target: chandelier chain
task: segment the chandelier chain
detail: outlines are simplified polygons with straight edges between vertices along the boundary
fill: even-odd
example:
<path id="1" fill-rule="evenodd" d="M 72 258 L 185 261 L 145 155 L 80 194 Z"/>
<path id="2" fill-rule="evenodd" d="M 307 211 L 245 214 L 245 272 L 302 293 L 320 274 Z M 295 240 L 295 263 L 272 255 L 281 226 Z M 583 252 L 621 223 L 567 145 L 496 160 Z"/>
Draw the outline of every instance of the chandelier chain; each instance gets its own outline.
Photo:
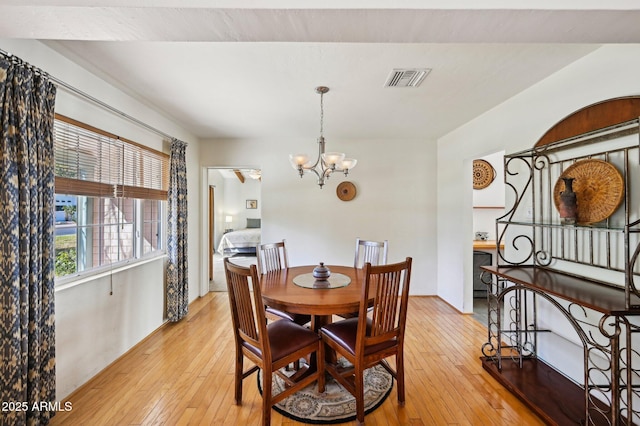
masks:
<path id="1" fill-rule="evenodd" d="M 323 101 L 323 97 L 324 93 L 321 92 L 320 95 L 321 99 L 320 100 L 321 111 L 320 118 L 320 136 L 323 137 L 323 120 L 324 116 Z"/>

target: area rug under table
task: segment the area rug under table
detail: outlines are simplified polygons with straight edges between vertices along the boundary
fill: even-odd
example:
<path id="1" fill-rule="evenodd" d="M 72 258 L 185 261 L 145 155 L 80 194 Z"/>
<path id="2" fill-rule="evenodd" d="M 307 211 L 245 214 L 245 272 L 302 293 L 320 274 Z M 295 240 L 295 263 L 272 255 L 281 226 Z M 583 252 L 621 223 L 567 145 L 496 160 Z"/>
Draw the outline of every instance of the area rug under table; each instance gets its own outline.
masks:
<path id="1" fill-rule="evenodd" d="M 315 382 L 283 400 L 274 406 L 275 410 L 285 416 L 301 422 L 313 424 L 333 424 L 351 421 L 356 418 L 356 407 L 355 398 L 345 389 L 327 374 L 325 393 L 321 394 L 317 392 L 317 383 Z M 393 386 L 393 377 L 380 364 L 364 371 L 365 413 L 370 413 L 381 405 L 390 393 Z M 284 382 L 279 376 L 273 375 L 272 391 L 274 395 L 284 390 Z M 262 395 L 262 369 L 258 374 L 258 388 Z"/>

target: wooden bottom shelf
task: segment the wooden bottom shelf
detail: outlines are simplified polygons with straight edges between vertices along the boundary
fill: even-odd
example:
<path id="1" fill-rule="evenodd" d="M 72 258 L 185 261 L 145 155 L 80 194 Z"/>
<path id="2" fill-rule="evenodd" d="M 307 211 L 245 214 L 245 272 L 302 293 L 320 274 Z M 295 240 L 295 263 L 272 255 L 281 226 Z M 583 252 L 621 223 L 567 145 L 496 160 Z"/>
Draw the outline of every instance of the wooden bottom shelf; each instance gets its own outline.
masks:
<path id="1" fill-rule="evenodd" d="M 522 368 L 509 359 L 503 359 L 502 370 L 498 370 L 496 362 L 486 357 L 481 357 L 483 368 L 501 384 L 517 397 L 545 422 L 551 425 L 558 425 L 585 424 L 585 394 L 582 388 L 540 360 L 534 359 L 525 359 Z M 605 419 L 591 419 L 594 425 L 609 424 Z"/>

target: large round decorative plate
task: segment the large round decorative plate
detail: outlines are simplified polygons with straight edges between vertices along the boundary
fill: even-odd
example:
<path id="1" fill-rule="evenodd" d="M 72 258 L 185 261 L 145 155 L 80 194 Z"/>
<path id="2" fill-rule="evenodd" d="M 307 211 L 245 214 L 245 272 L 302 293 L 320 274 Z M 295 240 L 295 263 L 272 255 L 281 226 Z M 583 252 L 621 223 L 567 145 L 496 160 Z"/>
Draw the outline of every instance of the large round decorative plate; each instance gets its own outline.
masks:
<path id="1" fill-rule="evenodd" d="M 611 216 L 618 208 L 624 197 L 624 182 L 622 176 L 615 166 L 603 160 L 588 159 L 576 162 L 567 168 L 560 176 L 554 187 L 554 202 L 557 209 L 560 204 L 560 194 L 564 189 L 563 177 L 574 178 L 572 188 L 576 194 L 577 202 L 577 222 L 583 224 L 596 223 L 604 220 Z"/>
<path id="2" fill-rule="evenodd" d="M 340 183 L 337 187 L 336 192 L 339 199 L 343 201 L 349 201 L 353 199 L 356 195 L 356 188 L 353 182 L 345 181 Z"/>
<path id="3" fill-rule="evenodd" d="M 492 183 L 496 176 L 495 174 L 495 170 L 489 162 L 485 160 L 478 159 L 473 161 L 473 189 L 483 189 L 487 187 Z"/>

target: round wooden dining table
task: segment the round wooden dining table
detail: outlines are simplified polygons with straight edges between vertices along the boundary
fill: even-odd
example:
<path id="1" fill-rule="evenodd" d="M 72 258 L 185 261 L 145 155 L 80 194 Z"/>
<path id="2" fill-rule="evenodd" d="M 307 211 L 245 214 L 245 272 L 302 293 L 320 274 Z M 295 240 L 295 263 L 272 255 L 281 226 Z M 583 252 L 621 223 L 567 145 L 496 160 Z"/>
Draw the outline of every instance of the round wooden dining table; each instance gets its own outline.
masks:
<path id="1" fill-rule="evenodd" d="M 314 287 L 308 288 L 295 283 L 294 279 L 300 275 L 313 273 L 314 265 L 292 267 L 263 274 L 260 279 L 262 298 L 265 304 L 277 309 L 298 314 L 308 314 L 312 315 L 311 328 L 317 332 L 322 326 L 331 322 L 332 314 L 346 314 L 358 312 L 362 293 L 362 286 L 364 282 L 364 271 L 355 267 L 327 265 L 332 274 L 340 274 L 349 278 L 350 282 L 344 286 L 333 288 Z"/>

